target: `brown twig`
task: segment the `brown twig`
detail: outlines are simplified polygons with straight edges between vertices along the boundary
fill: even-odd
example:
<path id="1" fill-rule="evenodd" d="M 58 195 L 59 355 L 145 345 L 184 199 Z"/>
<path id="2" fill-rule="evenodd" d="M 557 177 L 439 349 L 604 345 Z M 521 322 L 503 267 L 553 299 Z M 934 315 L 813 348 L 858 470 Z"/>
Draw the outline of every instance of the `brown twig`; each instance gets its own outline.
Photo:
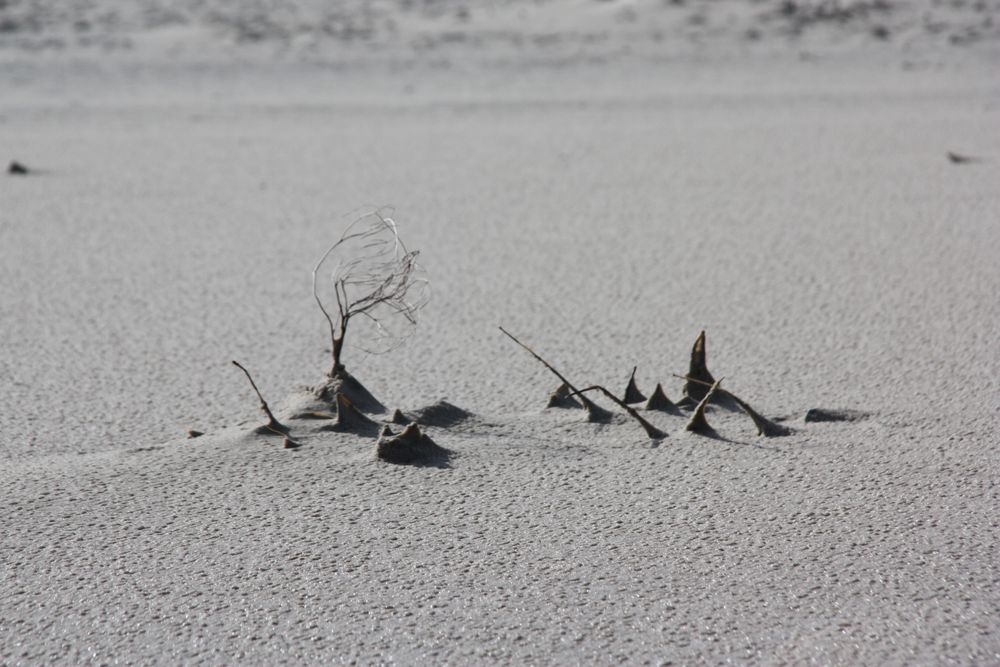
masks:
<path id="1" fill-rule="evenodd" d="M 579 393 L 569 380 L 533 350 L 510 333 L 501 326 L 498 329 L 529 353 L 568 386 L 573 393 Z"/>
<path id="2" fill-rule="evenodd" d="M 680 379 L 681 379 L 710 387 L 715 383 L 701 380 L 697 379 L 688 375 L 682 375 L 674 373 L 671 373 L 671 376 Z"/>
<path id="3" fill-rule="evenodd" d="M 500 325 L 499 330 L 525 350 L 562 381 L 570 390 L 572 395 L 580 393 L 572 383 L 563 375 L 533 350 L 510 333 Z M 611 415 L 595 404 L 588 398 L 584 396 L 580 396 L 582 402 L 593 420 L 601 420 Z"/>
<path id="4" fill-rule="evenodd" d="M 776 423 L 760 414 L 755 410 L 745 401 L 731 392 L 725 389 L 717 388 L 718 393 L 723 396 L 727 397 L 737 404 L 740 409 L 749 416 L 758 430 L 758 434 L 767 437 L 779 437 L 792 434 L 793 430 L 783 425 Z M 694 378 L 672 374 L 675 377 L 688 380 L 700 384 L 708 384 Z"/>
<path id="5" fill-rule="evenodd" d="M 633 408 L 620 399 L 604 387 L 599 385 L 593 385 L 570 395 L 581 395 L 585 392 L 596 390 L 600 391 L 629 413 L 633 418 L 637 420 L 644 429 L 649 437 L 657 440 L 666 438 L 667 434 L 659 430 L 644 418 Z"/>
<path id="6" fill-rule="evenodd" d="M 274 432 L 279 435 L 284 435 L 290 430 L 278 421 L 273 414 L 247 369 L 237 361 L 233 360 L 232 364 L 239 368 L 246 376 L 260 401 L 260 409 L 264 412 L 268 419 L 268 423 L 264 428 Z"/>
<path id="7" fill-rule="evenodd" d="M 705 417 L 705 411 L 709 403 L 722 382 L 722 377 L 712 385 L 710 390 L 705 395 L 697 405 L 694 412 L 685 428 L 686 431 L 697 433 L 704 435 L 712 436 L 716 435 L 714 429 L 710 426 Z"/>

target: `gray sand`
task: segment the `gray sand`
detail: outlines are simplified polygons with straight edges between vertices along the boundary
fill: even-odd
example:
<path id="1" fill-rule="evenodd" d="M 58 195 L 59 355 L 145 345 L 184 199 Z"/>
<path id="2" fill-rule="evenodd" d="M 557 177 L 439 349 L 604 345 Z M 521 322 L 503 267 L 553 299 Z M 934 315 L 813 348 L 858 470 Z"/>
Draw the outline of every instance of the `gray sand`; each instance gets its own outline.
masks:
<path id="1" fill-rule="evenodd" d="M 27 30 L 0 40 L 0 157 L 25 163 L 33 173 L 0 178 L 0 433 L 0 567 L 0 664 L 416 664 L 1000 664 L 1000 552 L 997 433 L 1000 422 L 1000 121 L 994 38 L 948 48 L 915 27 L 907 42 L 904 18 L 886 18 L 895 40 L 828 45 L 834 32 L 714 61 L 703 43 L 731 45 L 740 25 L 671 45 L 683 55 L 658 61 L 647 53 L 571 63 L 537 43 L 519 61 L 493 42 L 449 46 L 442 63 L 381 61 L 368 68 L 305 66 L 298 51 L 264 68 L 249 64 L 270 42 L 230 46 L 247 61 L 212 54 L 205 67 L 175 62 L 139 19 L 109 33 L 137 40 L 140 65 L 113 51 L 106 63 L 72 40 L 63 51 L 32 50 Z M 434 292 L 414 338 L 385 356 L 346 352 L 346 366 L 389 408 L 413 414 L 444 399 L 472 415 L 425 431 L 454 454 L 445 466 L 409 467 L 377 461 L 374 437 L 321 431 L 322 422 L 287 419 L 302 386 L 319 382 L 329 366 L 328 333 L 310 294 L 310 269 L 361 205 L 392 205 L 408 246 L 420 249 Z M 592 397 L 618 415 L 610 424 L 589 424 L 583 411 L 542 408 L 559 381 L 497 330 L 501 323 L 579 384 L 623 388 L 634 365 L 644 394 L 660 382 L 676 402 L 697 332 L 707 330 L 709 367 L 727 388 L 796 431 L 785 438 L 759 439 L 748 417 L 718 410 L 707 413 L 719 439 L 683 433 L 686 415 L 643 413 L 670 437 L 654 443 L 608 400 Z M 234 358 L 245 364 L 302 447 L 250 433 L 263 420 Z M 816 407 L 870 412 L 859 421 L 805 423 L 805 412 Z M 948 151 L 983 158 L 967 165 L 949 162 Z M 597 20 L 589 2 L 574 36 Z M 516 3 L 500 3 L 500 19 L 514 21 Z M 420 22 L 402 13 L 401 31 Z M 950 26 L 970 16 L 954 8 Z"/>

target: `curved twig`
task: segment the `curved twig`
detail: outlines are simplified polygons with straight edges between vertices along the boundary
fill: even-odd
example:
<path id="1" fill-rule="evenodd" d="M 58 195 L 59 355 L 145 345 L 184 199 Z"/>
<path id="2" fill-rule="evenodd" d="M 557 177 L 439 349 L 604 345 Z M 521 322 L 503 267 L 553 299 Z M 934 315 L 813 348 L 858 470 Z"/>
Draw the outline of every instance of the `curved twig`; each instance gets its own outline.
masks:
<path id="1" fill-rule="evenodd" d="M 600 385 L 592 385 L 569 396 L 579 395 L 585 392 L 596 390 L 600 391 L 629 413 L 632 417 L 638 421 L 651 439 L 657 440 L 666 438 L 667 434 L 659 430 L 644 418 L 633 408 L 620 399 L 604 387 Z"/>

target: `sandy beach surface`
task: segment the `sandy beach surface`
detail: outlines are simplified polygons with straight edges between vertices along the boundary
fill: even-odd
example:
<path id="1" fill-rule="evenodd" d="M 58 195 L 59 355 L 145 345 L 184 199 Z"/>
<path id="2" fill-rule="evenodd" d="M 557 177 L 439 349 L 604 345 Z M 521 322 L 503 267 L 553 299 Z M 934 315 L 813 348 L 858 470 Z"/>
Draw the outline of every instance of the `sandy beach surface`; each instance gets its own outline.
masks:
<path id="1" fill-rule="evenodd" d="M 0 174 L 0 664 L 477 664 L 1000 665 L 1000 47 L 997 2 L 499 2 L 483 8 L 456 2 L 302 2 L 64 3 L 0 0 L 0 167 L 16 160 L 29 174 Z M 311 294 L 311 268 L 361 207 L 391 207 L 401 236 L 427 269 L 433 294 L 412 337 L 387 355 L 368 355 L 348 341 L 344 364 L 388 409 L 369 418 L 381 424 L 398 408 L 451 456 L 428 465 L 396 465 L 376 458 L 377 429 L 323 430 L 332 420 L 295 418 L 330 368 L 330 334 Z M 696 336 L 706 331 L 708 367 L 723 385 L 792 433 L 762 438 L 747 415 L 715 405 L 706 414 L 715 436 L 685 432 L 690 411 L 638 411 L 667 437 L 651 438 L 617 404 L 593 395 L 614 416 L 594 424 L 583 409 L 545 408 L 559 380 L 497 329 L 510 331 L 581 387 L 600 383 L 621 395 L 632 371 L 647 396 L 658 382 L 677 403 Z M 298 448 L 254 430 L 265 421 L 235 359 L 246 365 Z M 805 421 L 815 408 L 855 411 L 847 422 Z"/>

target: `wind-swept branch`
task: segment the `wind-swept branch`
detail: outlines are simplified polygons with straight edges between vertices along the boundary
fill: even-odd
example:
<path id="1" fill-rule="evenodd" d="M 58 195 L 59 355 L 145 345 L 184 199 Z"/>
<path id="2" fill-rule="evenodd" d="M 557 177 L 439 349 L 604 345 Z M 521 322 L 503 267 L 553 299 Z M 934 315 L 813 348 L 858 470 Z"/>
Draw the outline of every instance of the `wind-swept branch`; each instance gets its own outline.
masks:
<path id="1" fill-rule="evenodd" d="M 416 322 L 416 313 L 429 300 L 428 283 L 417 260 L 418 251 L 407 251 L 398 236 L 395 222 L 377 210 L 361 216 L 351 224 L 340 239 L 325 251 L 312 272 L 313 295 L 329 326 L 332 346 L 332 367 L 329 376 L 336 377 L 345 370 L 341 358 L 349 322 L 355 320 L 368 329 L 354 346 L 373 353 L 388 351 L 405 339 Z M 329 285 L 337 305 L 336 315 L 331 314 L 320 294 L 322 285 Z M 321 282 L 320 275 L 327 262 L 332 262 L 328 280 Z"/>

